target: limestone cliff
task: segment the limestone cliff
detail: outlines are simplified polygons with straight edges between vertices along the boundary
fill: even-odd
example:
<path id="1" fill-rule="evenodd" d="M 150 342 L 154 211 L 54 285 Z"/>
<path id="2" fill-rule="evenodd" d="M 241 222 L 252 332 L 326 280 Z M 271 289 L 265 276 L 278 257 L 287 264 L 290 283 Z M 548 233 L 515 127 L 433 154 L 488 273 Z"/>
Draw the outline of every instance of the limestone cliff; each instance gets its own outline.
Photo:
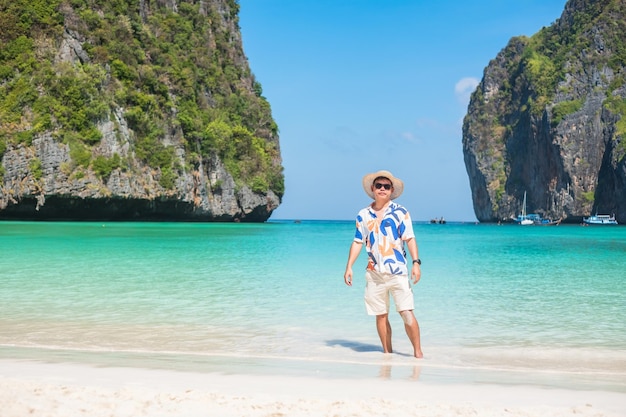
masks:
<path id="1" fill-rule="evenodd" d="M 626 40 L 626 0 L 569 0 L 559 20 L 530 38 L 514 37 L 486 68 L 482 80 L 471 98 L 463 126 L 463 148 L 466 168 L 469 176 L 476 217 L 483 222 L 493 222 L 510 219 L 520 213 L 523 197 L 526 191 L 528 212 L 536 212 L 550 218 L 562 218 L 564 222 L 580 222 L 583 215 L 615 213 L 620 223 L 626 223 Z"/>
<path id="2" fill-rule="evenodd" d="M 0 4 L 0 219 L 91 220 L 265 221 L 279 205 L 284 191 L 278 131 L 262 89 L 251 72 L 243 50 L 238 21 L 239 4 L 234 0 L 139 0 L 103 2 L 90 0 L 16 0 Z"/>

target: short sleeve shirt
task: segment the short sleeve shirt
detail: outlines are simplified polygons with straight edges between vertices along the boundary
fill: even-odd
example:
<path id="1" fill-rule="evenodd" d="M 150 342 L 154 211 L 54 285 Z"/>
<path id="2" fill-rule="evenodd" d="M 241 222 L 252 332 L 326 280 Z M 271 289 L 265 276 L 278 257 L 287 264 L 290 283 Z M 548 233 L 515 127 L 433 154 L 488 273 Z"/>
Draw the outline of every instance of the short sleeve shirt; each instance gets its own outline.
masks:
<path id="1" fill-rule="evenodd" d="M 371 270 L 399 275 L 408 275 L 407 263 L 404 242 L 414 237 L 412 222 L 408 210 L 402 206 L 391 201 L 382 218 L 377 217 L 370 205 L 359 212 L 356 221 L 356 229 L 354 241 L 365 244 L 368 257 L 367 270 Z"/>

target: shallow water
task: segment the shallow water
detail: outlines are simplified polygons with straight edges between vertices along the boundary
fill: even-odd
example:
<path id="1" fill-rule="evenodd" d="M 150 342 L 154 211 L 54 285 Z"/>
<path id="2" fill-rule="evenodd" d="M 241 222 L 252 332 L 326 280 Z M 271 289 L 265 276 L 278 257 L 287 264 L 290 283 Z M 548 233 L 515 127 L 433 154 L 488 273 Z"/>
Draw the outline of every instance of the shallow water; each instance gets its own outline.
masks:
<path id="1" fill-rule="evenodd" d="M 526 383 L 561 386 L 599 387 L 626 392 L 626 228 L 563 225 L 556 227 L 533 227 L 462 224 L 414 224 L 423 265 L 421 281 L 414 288 L 425 359 L 415 361 L 398 315 L 391 314 L 395 355 L 382 355 L 372 318 L 366 315 L 363 300 L 365 253 L 355 264 L 355 284 L 350 288 L 343 283 L 343 273 L 354 226 L 352 222 L 287 221 L 258 224 L 118 223 L 54 223 L 0 222 L 0 356 L 227 372 L 313 373 L 328 377 L 361 376 Z"/>

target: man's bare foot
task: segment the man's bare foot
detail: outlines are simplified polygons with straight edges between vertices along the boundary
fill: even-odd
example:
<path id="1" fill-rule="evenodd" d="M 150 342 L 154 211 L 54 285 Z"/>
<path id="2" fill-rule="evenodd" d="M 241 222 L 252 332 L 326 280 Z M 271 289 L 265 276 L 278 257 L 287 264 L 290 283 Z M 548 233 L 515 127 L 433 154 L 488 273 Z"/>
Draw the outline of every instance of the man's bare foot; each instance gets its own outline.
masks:
<path id="1" fill-rule="evenodd" d="M 414 352 L 414 357 L 417 358 L 423 358 L 423 354 L 421 350 L 419 350 Z"/>

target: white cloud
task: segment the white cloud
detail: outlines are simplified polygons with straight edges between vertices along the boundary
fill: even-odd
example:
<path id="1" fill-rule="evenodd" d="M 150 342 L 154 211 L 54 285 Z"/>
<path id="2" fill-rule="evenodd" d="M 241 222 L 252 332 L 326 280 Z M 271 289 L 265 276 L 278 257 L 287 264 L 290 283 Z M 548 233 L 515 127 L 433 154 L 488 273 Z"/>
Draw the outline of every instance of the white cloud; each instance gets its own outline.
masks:
<path id="1" fill-rule="evenodd" d="M 465 77 L 458 81 L 455 85 L 454 91 L 458 101 L 463 105 L 467 105 L 469 102 L 470 96 L 475 89 L 479 83 L 479 80 L 473 77 Z"/>
<path id="2" fill-rule="evenodd" d="M 400 133 L 400 137 L 405 141 L 411 143 L 418 143 L 419 141 L 418 137 L 412 132 L 406 131 Z"/>

